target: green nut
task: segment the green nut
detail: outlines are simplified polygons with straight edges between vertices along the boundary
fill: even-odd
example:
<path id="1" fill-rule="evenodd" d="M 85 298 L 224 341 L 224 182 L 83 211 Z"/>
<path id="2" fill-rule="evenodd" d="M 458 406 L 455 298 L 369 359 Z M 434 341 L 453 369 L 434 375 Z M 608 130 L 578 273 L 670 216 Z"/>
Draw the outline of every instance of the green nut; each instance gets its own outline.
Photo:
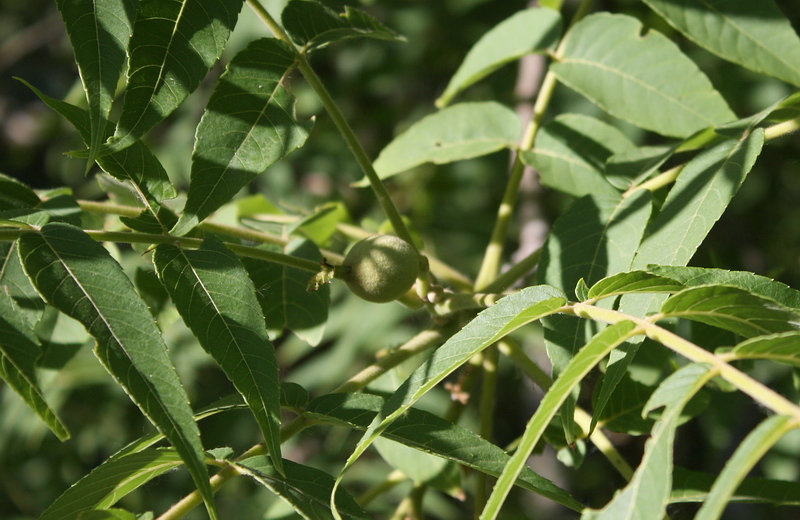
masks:
<path id="1" fill-rule="evenodd" d="M 393 235 L 374 235 L 356 243 L 346 255 L 343 265 L 349 269 L 342 277 L 351 291 L 363 299 L 371 302 L 382 303 L 393 301 L 405 294 L 414 284 L 419 272 L 419 258 L 417 252 L 405 241 Z"/>

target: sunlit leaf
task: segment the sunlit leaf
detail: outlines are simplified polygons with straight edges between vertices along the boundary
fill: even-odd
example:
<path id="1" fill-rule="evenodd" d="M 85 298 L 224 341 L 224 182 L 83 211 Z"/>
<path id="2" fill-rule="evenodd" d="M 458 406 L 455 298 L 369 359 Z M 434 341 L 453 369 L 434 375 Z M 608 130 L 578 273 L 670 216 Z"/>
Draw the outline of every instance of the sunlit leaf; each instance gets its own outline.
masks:
<path id="1" fill-rule="evenodd" d="M 765 359 L 800 367 L 800 331 L 792 331 L 787 332 L 756 337 L 744 341 L 736 345 L 733 349 L 726 353 L 726 356 L 730 356 L 736 359 Z"/>
<path id="2" fill-rule="evenodd" d="M 283 85 L 286 76 L 295 66 L 294 50 L 287 43 L 271 38 L 265 38 L 252 42 L 232 59 L 217 85 L 198 128 L 192 160 L 191 180 L 183 215 L 171 233 L 181 236 L 232 198 L 245 186 L 274 163 L 303 145 L 314 122 L 297 122 L 294 112 L 295 99 Z"/>
<path id="3" fill-rule="evenodd" d="M 102 363 L 156 427 L 163 432 L 181 456 L 206 502 L 213 520 L 217 516 L 204 462 L 203 448 L 188 399 L 169 356 L 163 339 L 148 309 L 121 268 L 102 245 L 93 240 L 80 229 L 64 224 L 47 224 L 39 233 L 27 233 L 19 239 L 20 256 L 27 273 L 40 293 L 47 302 L 83 324 L 96 341 L 95 353 Z"/>
<path id="4" fill-rule="evenodd" d="M 613 296 L 630 293 L 642 292 L 649 293 L 671 293 L 679 291 L 683 289 L 684 285 L 672 279 L 651 274 L 644 271 L 633 271 L 631 272 L 620 273 L 603 279 L 598 282 L 589 289 L 588 297 L 592 299 L 607 298 Z"/>
<path id="5" fill-rule="evenodd" d="M 722 269 L 673 266 L 649 265 L 646 269 L 655 274 L 671 278 L 687 286 L 708 285 L 728 285 L 740 288 L 756 295 L 773 300 L 787 307 L 800 310 L 800 292 L 782 283 L 766 277 L 749 272 L 741 271 L 730 271 Z"/>
<path id="6" fill-rule="evenodd" d="M 652 30 L 642 37 L 642 25 L 637 19 L 628 16 L 599 13 L 588 16 L 574 26 L 567 35 L 563 56 L 550 68 L 560 80 L 583 95 L 614 116 L 642 127 L 668 136 L 687 137 L 702 129 L 731 121 L 737 118 L 707 78 L 688 57 L 683 54 L 676 45 L 660 33 Z"/>
<path id="7" fill-rule="evenodd" d="M 449 104 L 459 93 L 504 65 L 531 53 L 541 53 L 554 48 L 561 35 L 561 17 L 557 10 L 545 8 L 532 8 L 517 12 L 490 30 L 471 48 L 441 96 L 437 99 L 436 104 L 440 108 Z"/>
<path id="8" fill-rule="evenodd" d="M 273 346 L 268 338 L 265 324 L 252 282 L 237 256 L 216 239 L 207 238 L 198 250 L 186 250 L 170 244 L 161 244 L 156 247 L 153 260 L 159 276 L 184 320 L 206 351 L 210 353 L 245 399 L 261 429 L 271 456 L 275 459 L 279 472 L 283 469 L 280 464 L 280 397 L 278 367 Z"/>
<path id="9" fill-rule="evenodd" d="M 776 77 L 800 87 L 800 40 L 795 30 L 773 0 L 746 1 L 734 0 L 684 0 L 677 2 L 666 0 L 644 0 L 647 4 L 683 34 L 716 55 L 752 70 Z"/>
<path id="10" fill-rule="evenodd" d="M 387 178 L 427 162 L 440 164 L 477 157 L 508 148 L 514 148 L 521 135 L 522 125 L 518 115 L 512 110 L 496 102 L 477 102 L 456 104 L 429 115 L 411 126 L 383 149 L 373 165 L 381 178 Z"/>
<path id="11" fill-rule="evenodd" d="M 779 332 L 794 330 L 800 327 L 800 315 L 770 300 L 765 299 L 738 288 L 726 286 L 697 286 L 688 288 L 670 297 L 661 307 L 661 312 L 667 317 L 678 317 L 701 322 L 716 327 L 731 331 L 745 337 L 750 337 Z"/>
<path id="12" fill-rule="evenodd" d="M 100 150 L 102 156 L 130 146 L 155 125 L 163 120 L 179 106 L 189 94 L 194 91 L 221 54 L 242 8 L 243 0 L 140 0 L 129 47 L 128 79 L 123 107 L 114 137 Z"/>

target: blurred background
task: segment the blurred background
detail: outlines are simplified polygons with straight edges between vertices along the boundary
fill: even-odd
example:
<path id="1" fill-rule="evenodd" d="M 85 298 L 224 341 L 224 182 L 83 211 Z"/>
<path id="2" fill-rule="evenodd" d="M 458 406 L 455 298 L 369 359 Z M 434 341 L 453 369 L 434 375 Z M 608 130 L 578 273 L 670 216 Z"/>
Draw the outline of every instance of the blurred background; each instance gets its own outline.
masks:
<path id="1" fill-rule="evenodd" d="M 521 0 L 355 0 L 349 3 L 363 8 L 408 39 L 405 45 L 360 39 L 335 44 L 313 55 L 312 62 L 373 158 L 397 134 L 435 109 L 433 104 L 473 43 L 498 23 L 529 4 Z M 65 324 L 63 338 L 54 338 L 48 361 L 56 369 L 69 359 L 68 370 L 42 372 L 49 399 L 60 411 L 74 435 L 69 443 L 60 444 L 7 388 L 0 386 L 0 517 L 11 520 L 32 519 L 70 485 L 122 446 L 150 430 L 148 424 L 93 358 L 84 332 Z M 39 189 L 70 186 L 76 198 L 94 200 L 106 196 L 94 172 L 84 176 L 84 162 L 66 157 L 63 152 L 83 147 L 75 131 L 14 77 L 23 78 L 48 95 L 78 104 L 84 101 L 72 52 L 53 0 L 0 0 L 0 171 Z M 800 135 L 770 141 L 735 200 L 693 260 L 692 265 L 752 271 L 800 288 Z M 476 275 L 504 188 L 511 157 L 505 152 L 442 166 L 426 165 L 392 178 L 387 184 L 395 201 L 425 242 L 426 250 L 470 276 Z M 343 203 L 354 223 L 375 231 L 383 219 L 370 190 L 351 187 L 362 175 L 312 91 L 296 76 L 290 82 L 301 116 L 318 118 L 307 145 L 260 176 L 248 189 L 283 207 L 306 213 L 331 200 Z M 334 284 L 331 317 L 321 345 L 312 348 L 290 334 L 275 340 L 286 376 L 316 395 L 330 390 L 380 350 L 401 344 L 425 324 L 422 317 L 397 305 L 374 306 L 349 297 Z M 685 40 L 638 0 L 597 0 L 594 9 L 628 14 L 672 37 L 706 73 L 739 117 L 750 115 L 795 91 L 791 86 L 724 62 Z M 145 136 L 177 185 L 187 187 L 194 130 L 225 62 L 251 40 L 269 34 L 246 5 L 224 56 L 199 89 L 169 119 Z M 714 401 L 711 414 L 681 430 L 692 448 L 677 455 L 684 465 L 715 472 L 753 421 L 740 413 L 750 402 L 733 393 Z M 233 390 L 175 317 L 160 317 L 177 366 L 196 406 L 206 405 Z M 542 189 L 531 175 L 526 182 L 508 250 L 520 256 L 536 248 L 570 197 Z M 466 91 L 459 100 L 496 100 L 525 112 L 534 98 L 545 62 L 533 58 L 508 66 Z M 580 468 L 555 467 L 552 455 L 536 467 L 591 506 L 602 506 L 620 483 L 608 478 L 612 472 L 600 455 L 589 453 Z M 541 394 L 510 366 L 505 366 L 500 406 L 497 437 L 509 442 L 519 435 Z M 335 474 L 342 463 L 342 446 L 355 440 L 344 430 L 311 430 L 294 439 L 288 455 Z M 220 494 L 223 517 L 240 519 L 291 518 L 275 500 L 241 478 Z M 206 446 L 249 447 L 259 434 L 245 412 L 203 422 Z M 614 120 L 565 87 L 558 87 L 547 118 L 568 112 L 586 113 L 620 126 L 637 144 L 663 143 L 663 139 Z M 125 507 L 162 510 L 191 487 L 184 472 L 175 472 L 126 499 Z M 799 479 L 800 438 L 791 435 L 765 460 L 760 471 L 770 478 Z M 455 493 L 430 493 L 430 518 L 459 518 L 466 514 Z M 790 519 L 800 517 L 799 509 L 747 508 L 731 509 L 730 518 Z M 574 518 L 564 510 L 522 495 L 516 497 L 520 519 L 537 507 L 541 518 Z M 376 456 L 352 470 L 355 489 L 366 489 L 377 471 L 388 474 L 392 469 Z M 796 28 L 800 28 L 800 0 L 775 0 Z M 400 486 L 389 499 L 374 505 L 376 517 L 386 516 L 407 487 Z M 641 452 L 640 440 L 620 439 L 620 446 L 635 464 Z M 535 328 L 520 337 L 535 353 L 543 351 Z M 791 388 L 791 374 L 766 371 L 765 379 Z M 442 390 L 425 405 L 443 411 L 450 396 Z M 134 268 L 144 266 L 139 253 L 126 249 L 120 253 Z M 285 2 L 274 0 L 263 2 L 276 17 Z M 672 518 L 691 517 L 692 507 L 677 508 Z M 568 14 L 578 2 L 565 1 Z M 327 1 L 339 9 L 345 2 Z"/>

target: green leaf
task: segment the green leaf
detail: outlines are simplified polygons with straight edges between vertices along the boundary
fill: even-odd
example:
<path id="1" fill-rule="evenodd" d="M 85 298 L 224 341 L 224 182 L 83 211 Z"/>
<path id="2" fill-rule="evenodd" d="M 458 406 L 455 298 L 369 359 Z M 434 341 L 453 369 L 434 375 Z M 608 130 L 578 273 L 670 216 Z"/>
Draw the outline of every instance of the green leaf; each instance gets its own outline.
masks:
<path id="1" fill-rule="evenodd" d="M 600 299 L 624 294 L 644 292 L 645 293 L 673 293 L 684 289 L 684 285 L 672 279 L 661 276 L 654 275 L 644 271 L 633 271 L 629 272 L 621 273 L 603 279 L 598 282 L 589 289 L 588 297 L 591 299 Z"/>
<path id="2" fill-rule="evenodd" d="M 717 127 L 713 130 L 717 134 L 738 139 L 755 129 L 759 124 L 768 119 L 776 119 L 779 121 L 785 121 L 796 117 L 800 111 L 800 92 L 796 92 L 776 102 L 757 113 L 747 117 Z"/>
<path id="3" fill-rule="evenodd" d="M 565 290 L 574 286 L 580 278 L 592 284 L 609 275 L 629 270 L 650 215 L 651 210 L 650 195 L 642 191 L 624 200 L 619 195 L 607 196 L 586 196 L 573 203 L 556 221 L 545 244 L 537 275 L 540 281 Z M 575 354 L 603 326 L 595 322 L 580 320 L 572 316 L 555 315 L 543 320 L 547 352 L 553 366 L 553 374 L 557 377 L 567 366 Z M 573 441 L 574 408 L 578 391 L 577 387 L 572 396 L 565 401 L 561 416 L 568 444 Z M 606 393 L 613 389 L 612 385 L 605 388 Z"/>
<path id="4" fill-rule="evenodd" d="M 42 317 L 46 306 L 24 271 L 18 254 L 16 242 L 0 242 L 0 257 L 2 261 L 0 265 L 0 285 L 7 294 L 13 298 L 18 307 L 17 313 L 29 323 L 37 323 Z"/>
<path id="5" fill-rule="evenodd" d="M 127 83 L 123 107 L 114 137 L 101 148 L 100 155 L 117 152 L 131 145 L 179 106 L 190 93 L 194 91 L 221 54 L 237 20 L 244 0 L 179 0 L 166 2 L 161 0 L 139 0 L 138 10 L 130 43 Z"/>
<path id="6" fill-rule="evenodd" d="M 666 0 L 644 0 L 650 7 L 686 36 L 711 52 L 725 59 L 754 71 L 773 76 L 800 87 L 800 40 L 791 24 L 772 0 L 749 1 L 733 0 L 684 0 L 677 2 Z"/>
<path id="7" fill-rule="evenodd" d="M 436 101 L 436 106 L 441 108 L 449 104 L 460 92 L 489 75 L 504 65 L 529 54 L 545 52 L 554 48 L 560 38 L 562 30 L 562 20 L 558 11 L 546 8 L 532 8 L 517 12 L 487 32 L 470 50 L 454 75 L 443 93 Z"/>
<path id="8" fill-rule="evenodd" d="M 272 38 L 265 38 L 252 42 L 232 59 L 217 85 L 199 125 L 192 160 L 191 180 L 183 215 L 171 233 L 181 236 L 234 197 L 237 192 L 273 164 L 304 144 L 314 121 L 298 122 L 294 114 L 295 99 L 283 86 L 286 77 L 295 66 L 295 52 L 289 44 Z"/>
<path id="9" fill-rule="evenodd" d="M 657 275 L 671 278 L 678 281 L 686 286 L 709 285 L 726 285 L 740 288 L 753 294 L 773 300 L 789 308 L 800 309 L 800 292 L 782 283 L 769 278 L 745 271 L 731 271 L 720 269 L 674 266 L 648 265 L 647 270 Z"/>
<path id="10" fill-rule="evenodd" d="M 286 329 L 293 331 L 296 335 L 313 346 L 317 345 L 322 339 L 328 316 L 328 309 L 330 301 L 330 286 L 324 285 L 312 293 L 307 290 L 308 282 L 312 274 L 307 271 L 261 260 L 242 257 L 242 261 L 255 285 L 259 303 L 266 321 L 266 325 L 272 339 L 276 338 Z M 285 253 L 294 256 L 315 261 L 322 261 L 322 256 L 314 243 L 307 240 L 295 240 L 286 245 Z"/>
<path id="11" fill-rule="evenodd" d="M 142 411 L 167 438 L 180 454 L 207 504 L 212 520 L 218 518 L 203 458 L 203 449 L 197 425 L 194 421 L 188 399 L 170 359 L 164 342 L 150 312 L 119 265 L 112 258 L 104 247 L 77 228 L 64 224 L 55 223 L 44 226 L 39 233 L 28 233 L 19 238 L 19 251 L 25 270 L 44 299 L 59 310 L 81 322 L 96 341 L 95 354 Z"/>
<path id="12" fill-rule="evenodd" d="M 273 346 L 268 338 L 264 319 L 256 297 L 254 285 L 236 256 L 217 239 L 207 237 L 199 250 L 186 250 L 170 244 L 159 244 L 152 258 L 159 277 L 169 293 L 184 321 L 198 339 L 201 345 L 218 363 L 248 404 L 264 436 L 268 450 L 278 469 L 282 472 L 280 452 L 280 393 L 278 367 Z"/>
<path id="13" fill-rule="evenodd" d="M 537 136 L 534 149 L 521 152 L 525 163 L 535 167 L 540 172 L 542 184 L 577 197 L 581 197 L 588 194 L 605 195 L 614 195 L 619 192 L 608 181 L 603 173 L 607 159 L 617 154 L 635 150 L 633 143 L 619 130 L 597 119 L 587 116 L 575 114 L 565 114 L 557 117 L 543 127 Z"/>
<path id="14" fill-rule="evenodd" d="M 687 264 L 710 230 L 725 210 L 751 169 L 761 151 L 763 144 L 763 131 L 758 129 L 743 140 L 727 140 L 706 150 L 686 164 L 666 198 L 661 210 L 650 227 L 633 264 L 634 269 L 644 269 L 650 264 L 683 266 Z"/>
<path id="15" fill-rule="evenodd" d="M 103 170 L 116 179 L 123 181 L 131 181 L 142 203 L 149 207 L 153 211 L 157 211 L 157 207 L 163 200 L 176 197 L 177 193 L 161 163 L 142 142 L 137 141 L 124 150 L 98 158 L 97 162 Z M 46 104 L 52 109 L 67 119 L 79 131 L 85 143 L 89 144 L 91 139 L 90 114 L 84 110 L 59 100 L 46 96 L 33 86 L 23 81 Z"/>
<path id="16" fill-rule="evenodd" d="M 579 351 L 559 377 L 555 381 L 542 400 L 528 424 L 515 452 L 503 470 L 481 515 L 481 520 L 495 520 L 511 488 L 523 469 L 534 448 L 542 437 L 548 425 L 575 387 L 608 353 L 632 336 L 640 333 L 633 323 L 625 321 L 609 326 L 599 333 Z"/>
<path id="17" fill-rule="evenodd" d="M 40 200 L 37 194 L 29 187 L 15 178 L 0 173 L 0 210 L 8 210 L 34 208 L 39 205 Z"/>
<path id="18" fill-rule="evenodd" d="M 800 315 L 770 300 L 765 299 L 738 288 L 726 286 L 697 286 L 688 288 L 670 297 L 662 306 L 660 312 L 666 317 L 677 317 L 701 322 L 716 327 L 731 331 L 745 337 L 750 337 L 779 332 L 794 330 L 800 327 Z"/>
<path id="19" fill-rule="evenodd" d="M 791 331 L 752 338 L 738 344 L 731 350 L 725 353 L 726 359 L 765 359 L 800 367 L 800 331 Z"/>
<path id="20" fill-rule="evenodd" d="M 350 221 L 349 214 L 345 205 L 340 202 L 329 202 L 318 208 L 311 214 L 297 221 L 294 225 L 288 226 L 286 233 L 294 233 L 298 231 L 321 247 L 324 247 L 338 230 L 338 224 Z"/>
<path id="21" fill-rule="evenodd" d="M 32 327 L 14 300 L 4 290 L 0 290 L 0 376 L 42 420 L 61 441 L 69 439 L 71 434 L 55 413 L 47 404 L 37 382 L 35 365 L 42 352 Z"/>
<path id="22" fill-rule="evenodd" d="M 386 427 L 381 436 L 413 448 L 460 464 L 497 477 L 510 456 L 503 450 L 476 434 L 431 413 L 413 408 L 408 408 L 407 412 Z M 379 396 L 364 394 L 328 394 L 314 399 L 307 408 L 306 415 L 316 420 L 366 430 L 385 404 L 385 399 Z M 580 510 L 582 506 L 567 493 L 525 466 L 517 481 L 517 485 L 551 499 L 574 510 Z"/>
<path id="23" fill-rule="evenodd" d="M 87 511 L 81 513 L 78 520 L 137 520 L 137 516 L 129 511 L 117 508 L 106 509 Z"/>
<path id="24" fill-rule="evenodd" d="M 620 492 L 601 510 L 586 510 L 580 520 L 650 520 L 664 517 L 670 496 L 674 434 L 682 411 L 693 395 L 714 375 L 707 366 L 699 364 L 690 364 L 676 371 L 659 386 L 650 398 L 645 407 L 645 413 L 659 407 L 666 406 L 665 410 L 653 429 L 650 439 L 646 442 L 644 455 L 633 477 L 626 487 Z"/>
<path id="25" fill-rule="evenodd" d="M 137 6 L 136 0 L 96 0 L 88 1 L 58 0 L 57 5 L 65 24 L 75 56 L 88 103 L 89 136 L 86 140 L 89 148 L 89 162 L 87 169 L 91 166 L 102 143 L 109 135 L 107 121 L 115 95 L 118 82 L 124 66 L 133 24 L 132 18 Z"/>
<path id="26" fill-rule="evenodd" d="M 589 99 L 612 115 L 641 127 L 667 136 L 686 137 L 702 129 L 731 121 L 737 118 L 707 78 L 688 57 L 684 55 L 674 43 L 656 31 L 650 31 L 642 37 L 642 24 L 633 17 L 601 13 L 588 16 L 573 26 L 567 36 L 562 58 L 550 68 L 560 80 Z"/>
<path id="27" fill-rule="evenodd" d="M 413 373 L 387 401 L 381 411 L 374 419 L 351 455 L 337 480 L 337 484 L 346 471 L 370 445 L 393 421 L 402 415 L 419 399 L 451 373 L 485 348 L 526 324 L 530 323 L 555 312 L 566 303 L 566 299 L 560 291 L 549 286 L 542 285 L 527 288 L 499 300 L 497 304 L 483 311 L 443 345 L 435 350 L 429 359 Z"/>
<path id="28" fill-rule="evenodd" d="M 626 190 L 635 185 L 639 184 L 657 172 L 658 168 L 671 157 L 677 148 L 678 144 L 651 146 L 644 146 L 619 152 L 608 158 L 605 165 L 605 175 L 608 182 L 618 189 Z M 736 137 L 742 134 L 740 132 Z"/>
<path id="29" fill-rule="evenodd" d="M 583 278 L 587 284 L 594 284 L 605 277 L 629 270 L 650 216 L 651 208 L 650 195 L 641 191 L 625 199 L 618 196 L 585 196 L 573 203 L 556 221 L 548 237 L 538 270 L 538 281 L 565 290 L 575 287 L 579 279 Z"/>
<path id="30" fill-rule="evenodd" d="M 159 475 L 183 465 L 181 457 L 172 449 L 162 449 L 149 448 L 120 457 L 112 457 L 83 478 L 66 491 L 42 513 L 38 520 L 75 520 L 83 511 L 108 508 L 133 491 Z"/>
<path id="31" fill-rule="evenodd" d="M 296 44 L 306 48 L 309 52 L 324 47 L 333 42 L 349 38 L 366 37 L 391 41 L 404 42 L 405 38 L 379 22 L 374 18 L 362 11 L 345 5 L 345 12 L 340 15 L 317 1 L 301 0 L 290 0 L 282 12 L 281 17 L 283 26 Z"/>
<path id="32" fill-rule="evenodd" d="M 800 505 L 800 483 L 770 479 L 758 478 L 746 478 L 739 486 L 730 501 L 735 502 L 764 502 L 780 506 L 791 505 L 795 506 Z M 671 499 L 672 503 L 687 502 L 704 502 L 707 498 L 709 490 L 719 475 L 693 471 L 680 467 L 675 467 L 673 478 L 673 489 Z"/>
<path id="33" fill-rule="evenodd" d="M 512 110 L 496 102 L 477 102 L 456 104 L 429 115 L 414 124 L 385 147 L 374 162 L 375 171 L 384 179 L 427 162 L 442 164 L 481 156 L 507 148 L 513 149 L 521 136 L 522 124 L 517 114 Z M 360 181 L 358 185 L 367 185 L 365 181 Z"/>
<path id="34" fill-rule="evenodd" d="M 797 427 L 792 418 L 787 416 L 771 416 L 763 421 L 743 440 L 734 453 L 728 460 L 694 520 L 712 520 L 720 518 L 727 504 L 735 494 L 736 490 L 740 484 L 765 453 L 789 431 Z"/>
<path id="35" fill-rule="evenodd" d="M 328 474 L 317 469 L 287 460 L 282 462 L 286 472 L 285 478 L 278 472 L 266 457 L 256 456 L 231 464 L 243 473 L 250 476 L 292 506 L 301 517 L 310 520 L 325 520 L 334 518 L 329 503 L 334 487 L 334 479 Z M 367 520 L 371 518 L 345 490 L 336 488 L 336 500 L 341 518 Z"/>

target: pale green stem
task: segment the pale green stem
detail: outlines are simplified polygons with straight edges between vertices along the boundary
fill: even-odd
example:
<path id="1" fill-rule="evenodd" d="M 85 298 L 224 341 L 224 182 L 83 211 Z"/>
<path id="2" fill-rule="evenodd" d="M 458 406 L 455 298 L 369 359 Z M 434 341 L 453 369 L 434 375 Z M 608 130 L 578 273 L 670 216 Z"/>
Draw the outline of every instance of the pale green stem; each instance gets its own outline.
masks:
<path id="1" fill-rule="evenodd" d="M 475 290 L 481 290 L 492 282 L 496 278 L 501 266 L 504 247 L 510 222 L 512 217 L 525 167 L 521 157 L 522 152 L 532 148 L 547 107 L 550 101 L 557 82 L 556 76 L 551 72 L 547 72 L 533 109 L 533 116 L 525 131 L 511 169 L 510 177 L 500 205 L 491 238 L 486 250 L 484 257 L 475 285 Z"/>
<path id="2" fill-rule="evenodd" d="M 401 470 L 394 470 L 380 483 L 370 488 L 356 499 L 358 504 L 363 507 L 382 494 L 388 491 L 409 479 Z"/>
<path id="3" fill-rule="evenodd" d="M 176 237 L 167 235 L 132 232 L 122 232 L 99 230 L 82 230 L 89 236 L 98 241 L 125 243 L 164 244 L 172 244 L 190 248 L 197 248 L 201 247 L 203 240 L 199 238 L 187 237 Z M 239 255 L 268 261 L 312 272 L 317 272 L 321 269 L 319 263 L 309 260 L 262 249 L 231 243 L 224 243 L 228 248 Z M 0 240 L 15 240 L 24 233 L 38 232 L 30 229 L 0 229 Z"/>
<path id="4" fill-rule="evenodd" d="M 779 123 L 765 129 L 765 141 L 769 141 L 776 138 L 792 133 L 800 129 L 800 116 L 796 117 L 796 118 Z"/>
<path id="5" fill-rule="evenodd" d="M 612 324 L 624 321 L 632 321 L 644 330 L 645 334 L 650 338 L 662 344 L 691 361 L 699 363 L 706 363 L 724 379 L 761 404 L 778 414 L 792 416 L 796 422 L 800 423 L 800 407 L 766 386 L 730 365 L 714 354 L 675 334 L 659 326 L 655 322 L 664 316 L 657 314 L 644 319 L 609 309 L 605 309 L 582 303 L 576 303 L 571 307 L 576 315 Z"/>
<path id="6" fill-rule="evenodd" d="M 497 345 L 492 345 L 483 350 L 482 363 L 483 372 L 479 410 L 480 425 L 479 430 L 479 435 L 491 443 L 493 438 L 494 424 L 494 414 L 496 406 L 496 389 L 498 377 L 498 362 L 499 354 Z M 482 510 L 488 497 L 489 476 L 480 471 L 476 476 L 474 507 L 476 511 Z"/>
<path id="7" fill-rule="evenodd" d="M 407 342 L 387 355 L 381 358 L 352 377 L 335 389 L 332 393 L 352 393 L 360 391 L 371 382 L 406 360 L 431 348 L 445 339 L 445 335 L 441 330 L 432 329 L 423 331 Z"/>

